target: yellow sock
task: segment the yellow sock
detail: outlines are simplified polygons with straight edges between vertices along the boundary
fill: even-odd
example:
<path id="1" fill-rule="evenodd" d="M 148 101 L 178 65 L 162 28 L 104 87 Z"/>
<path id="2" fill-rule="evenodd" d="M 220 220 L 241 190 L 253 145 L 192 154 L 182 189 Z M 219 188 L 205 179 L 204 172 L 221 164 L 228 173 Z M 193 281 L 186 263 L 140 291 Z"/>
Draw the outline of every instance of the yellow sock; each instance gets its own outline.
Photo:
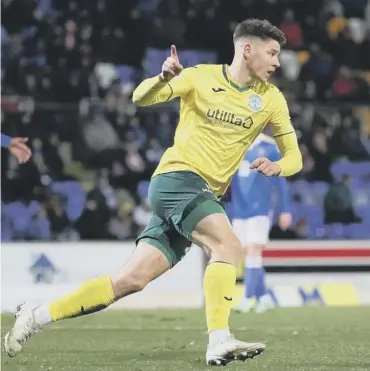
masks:
<path id="1" fill-rule="evenodd" d="M 206 315 L 208 332 L 221 329 L 228 329 L 229 325 L 228 322 L 232 304 L 232 297 L 234 292 L 236 280 L 236 267 L 230 264 L 221 262 L 213 262 L 208 265 L 205 272 L 203 285 L 205 297 Z"/>
<path id="2" fill-rule="evenodd" d="M 96 312 L 105 308 L 114 302 L 115 298 L 111 281 L 111 277 L 109 275 L 101 277 L 89 281 L 82 285 L 77 290 L 54 301 L 49 304 L 49 309 L 52 320 L 55 321 L 67 318 L 71 318 Z"/>

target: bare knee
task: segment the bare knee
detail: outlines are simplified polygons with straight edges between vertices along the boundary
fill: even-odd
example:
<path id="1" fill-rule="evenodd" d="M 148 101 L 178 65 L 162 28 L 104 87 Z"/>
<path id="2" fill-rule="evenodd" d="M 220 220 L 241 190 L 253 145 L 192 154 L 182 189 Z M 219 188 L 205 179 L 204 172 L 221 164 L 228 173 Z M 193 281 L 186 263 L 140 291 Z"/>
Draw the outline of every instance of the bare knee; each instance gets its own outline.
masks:
<path id="1" fill-rule="evenodd" d="M 122 269 L 116 274 L 112 276 L 112 281 L 114 293 L 117 299 L 118 298 L 143 290 L 146 287 L 148 283 L 152 281 L 167 271 L 170 267 L 168 260 L 160 250 L 150 244 L 142 242 L 136 248 L 132 256 Z"/>
<path id="2" fill-rule="evenodd" d="M 244 249 L 242 244 L 232 229 L 229 222 L 224 214 L 212 214 L 203 219 L 196 227 L 192 234 L 192 239 L 194 243 L 211 252 L 211 261 L 220 261 L 229 263 L 235 265 L 237 265 L 243 257 L 244 253 Z"/>
<path id="3" fill-rule="evenodd" d="M 139 272 L 122 272 L 112 276 L 113 289 L 116 297 L 120 297 L 124 295 L 128 295 L 129 293 L 133 293 L 138 292 L 144 289 L 149 282 L 147 278 Z"/>
<path id="4" fill-rule="evenodd" d="M 239 240 L 236 236 L 231 236 L 227 239 L 215 241 L 210 247 L 209 245 L 209 250 L 211 250 L 211 261 L 221 261 L 226 262 L 232 264 L 236 266 L 243 258 L 244 254 L 245 254 L 243 246 Z"/>

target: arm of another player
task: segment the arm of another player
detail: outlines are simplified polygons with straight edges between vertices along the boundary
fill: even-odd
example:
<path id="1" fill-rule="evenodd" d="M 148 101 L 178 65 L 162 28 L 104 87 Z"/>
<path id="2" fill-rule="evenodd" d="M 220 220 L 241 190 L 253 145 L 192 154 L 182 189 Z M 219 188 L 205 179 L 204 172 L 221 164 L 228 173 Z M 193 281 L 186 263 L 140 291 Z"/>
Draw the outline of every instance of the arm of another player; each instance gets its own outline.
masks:
<path id="1" fill-rule="evenodd" d="M 275 100 L 275 110 L 272 116 L 269 124 L 274 138 L 279 148 L 282 158 L 271 165 L 275 174 L 269 176 L 279 175 L 282 176 L 290 176 L 299 172 L 302 168 L 302 156 L 299 148 L 296 134 L 291 122 L 287 103 L 283 95 L 280 91 L 277 91 Z M 280 172 L 279 170 L 273 165 L 278 165 Z"/>
<path id="2" fill-rule="evenodd" d="M 162 66 L 162 72 L 157 76 L 144 80 L 135 90 L 133 94 L 133 102 L 138 105 L 143 106 L 147 106 L 168 101 L 177 97 L 184 97 L 191 91 L 192 87 L 189 78 L 192 68 L 183 70 L 183 66 L 181 65 L 177 54 L 176 48 L 173 44 L 171 47 L 171 56 L 166 59 Z"/>
<path id="3" fill-rule="evenodd" d="M 6 135 L 2 134 L 1 135 L 1 147 L 6 148 L 8 148 L 11 142 L 12 138 Z"/>
<path id="4" fill-rule="evenodd" d="M 27 145 L 25 144 L 28 140 L 28 138 L 12 138 L 6 135 L 2 134 L 1 135 L 1 147 L 3 147 L 8 148 L 12 155 L 17 159 L 20 164 L 24 163 L 28 161 L 31 155 L 31 151 Z"/>
<path id="5" fill-rule="evenodd" d="M 276 177 L 274 180 L 274 187 L 277 192 L 278 196 L 278 203 L 276 209 L 279 216 L 278 219 L 278 223 L 279 227 L 283 230 L 287 230 L 290 226 L 292 221 L 291 209 L 289 195 L 289 188 L 287 180 L 285 177 Z M 280 160 L 281 156 L 279 151 L 275 144 L 275 146 L 271 153 L 270 159 L 275 162 Z"/>
<path id="6" fill-rule="evenodd" d="M 283 230 L 287 230 L 290 226 L 292 221 L 292 217 L 290 209 L 289 194 L 289 190 L 288 183 L 285 177 L 276 178 L 279 201 L 278 208 L 279 215 L 278 222 L 279 227 Z"/>

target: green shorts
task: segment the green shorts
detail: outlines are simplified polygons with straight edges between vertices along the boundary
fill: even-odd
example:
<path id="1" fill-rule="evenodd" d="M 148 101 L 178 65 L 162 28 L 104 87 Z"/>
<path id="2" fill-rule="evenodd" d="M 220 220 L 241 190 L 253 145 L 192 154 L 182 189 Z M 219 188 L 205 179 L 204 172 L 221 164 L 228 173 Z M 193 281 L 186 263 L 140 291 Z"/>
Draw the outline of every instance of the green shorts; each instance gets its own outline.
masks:
<path id="1" fill-rule="evenodd" d="M 169 261 L 172 268 L 185 255 L 191 245 L 191 235 L 198 223 L 204 218 L 209 215 L 217 213 L 225 213 L 223 206 L 210 189 L 206 182 L 201 177 L 194 173 L 189 171 L 177 171 L 158 175 L 152 178 L 149 188 L 149 203 L 152 209 L 153 214 L 148 224 L 143 232 L 137 237 L 136 244 L 140 241 L 146 242 L 162 251 Z"/>

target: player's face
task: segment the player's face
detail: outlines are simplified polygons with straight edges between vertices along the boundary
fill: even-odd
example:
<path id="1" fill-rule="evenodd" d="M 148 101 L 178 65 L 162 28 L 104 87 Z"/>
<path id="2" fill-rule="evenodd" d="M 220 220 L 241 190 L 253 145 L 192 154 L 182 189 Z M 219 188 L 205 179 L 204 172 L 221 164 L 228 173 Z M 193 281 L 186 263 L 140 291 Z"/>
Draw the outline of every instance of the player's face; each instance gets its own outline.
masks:
<path id="1" fill-rule="evenodd" d="M 247 63 L 248 68 L 254 79 L 259 80 L 257 81 L 267 82 L 267 81 L 271 75 L 280 65 L 278 58 L 280 51 L 280 46 L 278 42 L 272 39 L 266 40 L 261 40 L 259 39 L 249 45 L 250 46 L 246 45 L 245 50 L 245 55 Z"/>

